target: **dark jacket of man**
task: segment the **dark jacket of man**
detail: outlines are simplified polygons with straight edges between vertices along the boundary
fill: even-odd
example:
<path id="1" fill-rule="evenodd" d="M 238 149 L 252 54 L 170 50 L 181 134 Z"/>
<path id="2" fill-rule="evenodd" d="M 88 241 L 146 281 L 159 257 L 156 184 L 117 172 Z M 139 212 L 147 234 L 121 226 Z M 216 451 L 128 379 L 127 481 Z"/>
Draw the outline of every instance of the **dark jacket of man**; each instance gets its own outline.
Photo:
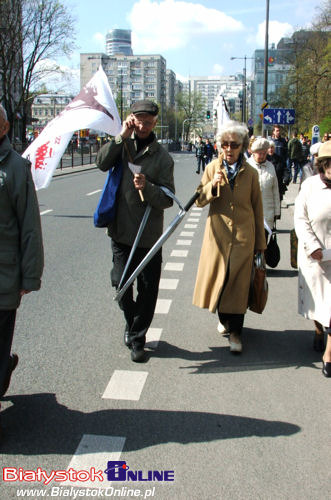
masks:
<path id="1" fill-rule="evenodd" d="M 41 278 L 44 264 L 41 226 L 38 202 L 30 169 L 30 163 L 14 151 L 6 135 L 0 142 L 0 310 L 16 310 L 20 303 L 20 290 L 39 291 L 41 284 Z"/>
<path id="2" fill-rule="evenodd" d="M 133 135 L 129 138 L 123 140 L 119 134 L 115 139 L 108 143 L 99 151 L 96 163 L 101 170 L 106 171 L 113 167 L 121 157 L 123 162 L 123 175 L 117 196 L 117 209 L 115 220 L 108 226 L 108 234 L 116 242 L 131 246 L 133 243 L 146 208 L 147 203 L 151 205 L 152 209 L 139 243 L 139 247 L 151 248 L 161 235 L 163 230 L 164 209 L 172 206 L 173 201 L 170 197 L 166 196 L 159 186 L 164 186 L 174 193 L 175 191 L 173 173 L 174 163 L 172 158 L 166 150 L 159 144 L 154 136 L 153 141 L 146 147 L 138 152 L 137 145 Z M 141 173 L 146 176 L 146 185 L 143 192 L 145 203 L 141 201 L 138 191 L 134 187 L 132 180 L 133 175 L 128 166 L 128 161 L 141 166 Z M 125 141 L 132 159 L 129 159 L 127 149 L 123 146 Z"/>

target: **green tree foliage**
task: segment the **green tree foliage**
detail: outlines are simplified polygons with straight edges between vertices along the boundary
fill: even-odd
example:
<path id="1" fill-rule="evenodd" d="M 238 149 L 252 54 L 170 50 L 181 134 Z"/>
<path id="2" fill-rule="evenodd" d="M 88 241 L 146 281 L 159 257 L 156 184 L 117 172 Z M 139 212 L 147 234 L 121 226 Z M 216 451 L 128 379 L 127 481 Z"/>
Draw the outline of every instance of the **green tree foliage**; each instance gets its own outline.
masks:
<path id="1" fill-rule="evenodd" d="M 187 142 L 191 129 L 197 128 L 199 124 L 205 120 L 205 101 L 201 94 L 197 92 L 189 92 L 181 92 L 176 95 L 176 100 L 178 112 L 178 120 L 180 128 L 180 135 L 184 120 L 186 120 L 184 126 L 184 137 Z"/>
<path id="2" fill-rule="evenodd" d="M 278 104 L 280 107 L 295 108 L 296 112 L 296 126 L 300 131 L 308 132 L 314 124 L 319 124 L 331 114 L 330 97 L 330 74 L 331 52 L 330 23 L 330 15 L 331 5 L 329 0 L 320 6 L 320 11 L 310 31 L 299 31 L 293 35 L 293 41 L 294 59 L 293 66 L 288 75 L 286 83 L 280 90 L 278 96 L 273 96 L 274 104 Z"/>
<path id="3" fill-rule="evenodd" d="M 74 20 L 71 14 L 58 0 L 0 0 L 0 89 L 1 101 L 7 110 L 12 132 L 14 122 L 18 115 L 22 117 L 22 141 L 25 141 L 25 129 L 29 118 L 31 99 L 40 92 L 33 92 L 32 89 L 38 89 L 38 84 L 42 77 L 53 75 L 61 70 L 56 63 L 49 64 L 50 60 L 54 61 L 57 56 L 68 55 L 74 47 L 73 41 L 74 37 Z"/>

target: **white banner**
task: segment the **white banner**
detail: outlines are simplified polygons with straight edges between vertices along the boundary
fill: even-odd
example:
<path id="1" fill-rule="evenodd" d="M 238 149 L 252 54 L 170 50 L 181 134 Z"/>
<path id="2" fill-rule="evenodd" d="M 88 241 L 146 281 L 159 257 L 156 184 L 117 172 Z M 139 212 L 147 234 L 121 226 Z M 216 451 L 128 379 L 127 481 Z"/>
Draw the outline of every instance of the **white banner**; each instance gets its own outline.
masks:
<path id="1" fill-rule="evenodd" d="M 226 106 L 225 101 L 223 96 L 220 96 L 220 100 L 218 109 L 217 114 L 218 121 L 217 128 L 218 132 L 222 127 L 222 126 L 226 124 L 226 122 L 230 120 L 229 114 L 226 108 Z"/>
<path id="2" fill-rule="evenodd" d="M 99 70 L 62 112 L 47 125 L 40 134 L 29 146 L 24 152 L 22 156 L 29 159 L 32 163 L 31 170 L 36 189 L 46 188 L 49 184 L 53 174 L 74 132 L 83 129 L 94 129 L 115 136 L 121 131 L 121 122 L 106 75 L 100 65 Z"/>

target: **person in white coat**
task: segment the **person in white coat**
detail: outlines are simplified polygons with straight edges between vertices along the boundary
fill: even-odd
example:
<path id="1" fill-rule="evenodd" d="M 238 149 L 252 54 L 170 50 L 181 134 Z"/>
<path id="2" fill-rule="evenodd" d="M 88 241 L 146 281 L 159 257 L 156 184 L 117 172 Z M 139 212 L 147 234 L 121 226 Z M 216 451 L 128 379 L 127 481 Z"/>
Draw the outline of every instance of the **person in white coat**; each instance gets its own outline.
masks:
<path id="1" fill-rule="evenodd" d="M 298 310 L 300 314 L 307 318 L 319 323 L 325 327 L 327 332 L 327 343 L 323 358 L 322 372 L 327 377 L 331 377 L 331 240 L 331 140 L 319 147 L 318 162 L 319 174 L 308 178 L 302 184 L 301 189 L 295 203 L 294 223 L 298 241 L 298 266 L 299 270 L 298 281 Z"/>
<path id="2" fill-rule="evenodd" d="M 263 138 L 259 138 L 254 141 L 251 147 L 252 155 L 248 160 L 248 163 L 254 167 L 258 171 L 259 177 L 259 181 L 262 194 L 263 208 L 264 218 L 270 229 L 273 229 L 276 219 L 280 219 L 280 200 L 277 176 L 273 165 L 267 158 L 268 151 L 270 144 L 268 140 Z"/>

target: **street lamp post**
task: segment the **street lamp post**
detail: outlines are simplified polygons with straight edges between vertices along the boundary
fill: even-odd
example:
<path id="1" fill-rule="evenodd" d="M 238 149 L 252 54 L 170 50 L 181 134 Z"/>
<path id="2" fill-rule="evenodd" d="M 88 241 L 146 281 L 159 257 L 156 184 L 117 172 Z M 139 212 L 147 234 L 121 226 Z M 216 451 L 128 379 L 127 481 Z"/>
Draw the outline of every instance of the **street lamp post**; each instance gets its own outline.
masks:
<path id="1" fill-rule="evenodd" d="M 243 83 L 243 88 L 242 109 L 242 119 L 243 123 L 246 123 L 247 117 L 247 112 L 246 114 L 247 108 L 247 93 L 246 72 L 246 63 L 247 59 L 254 59 L 254 57 L 247 57 L 246 55 L 243 57 L 232 57 L 229 59 L 233 60 L 237 59 L 240 60 L 244 60 L 244 65 L 243 74 L 244 78 Z"/>

